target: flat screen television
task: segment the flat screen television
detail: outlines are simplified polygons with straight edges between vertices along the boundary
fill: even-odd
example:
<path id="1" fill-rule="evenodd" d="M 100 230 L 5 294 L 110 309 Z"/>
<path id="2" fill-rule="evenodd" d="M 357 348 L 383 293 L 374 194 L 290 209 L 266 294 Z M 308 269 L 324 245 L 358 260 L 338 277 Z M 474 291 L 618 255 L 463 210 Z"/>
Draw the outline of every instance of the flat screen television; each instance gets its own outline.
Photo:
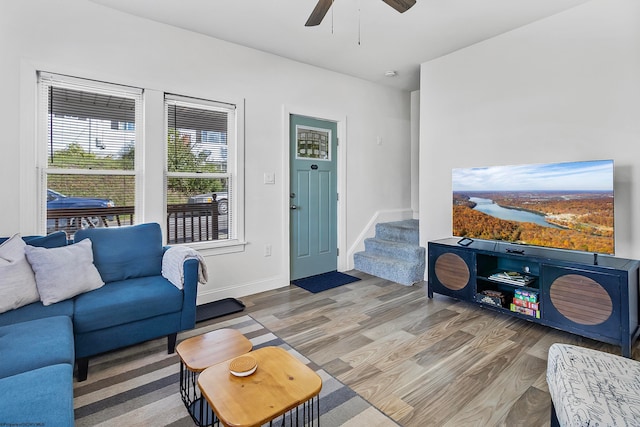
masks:
<path id="1" fill-rule="evenodd" d="M 453 236 L 474 239 L 491 240 L 604 254 L 614 254 L 614 169 L 612 160 L 599 160 L 546 164 L 536 164 L 466 168 L 457 168 L 452 170 L 453 206 Z"/>

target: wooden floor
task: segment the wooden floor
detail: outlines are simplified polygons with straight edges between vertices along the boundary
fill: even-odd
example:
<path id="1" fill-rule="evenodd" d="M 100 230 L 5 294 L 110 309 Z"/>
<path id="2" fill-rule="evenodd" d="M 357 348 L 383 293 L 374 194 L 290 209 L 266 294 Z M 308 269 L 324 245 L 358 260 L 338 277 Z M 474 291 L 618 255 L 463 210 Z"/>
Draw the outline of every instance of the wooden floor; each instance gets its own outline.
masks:
<path id="1" fill-rule="evenodd" d="M 553 342 L 571 343 L 619 354 L 619 348 L 528 322 L 439 295 L 430 300 L 426 295 L 426 283 L 407 287 L 352 270 L 361 281 L 316 294 L 294 286 L 241 298 L 248 308 L 241 314 L 249 314 L 403 426 L 549 426 L 550 402 L 545 376 L 547 352 Z M 640 353 L 636 344 L 633 357 L 637 360 Z"/>

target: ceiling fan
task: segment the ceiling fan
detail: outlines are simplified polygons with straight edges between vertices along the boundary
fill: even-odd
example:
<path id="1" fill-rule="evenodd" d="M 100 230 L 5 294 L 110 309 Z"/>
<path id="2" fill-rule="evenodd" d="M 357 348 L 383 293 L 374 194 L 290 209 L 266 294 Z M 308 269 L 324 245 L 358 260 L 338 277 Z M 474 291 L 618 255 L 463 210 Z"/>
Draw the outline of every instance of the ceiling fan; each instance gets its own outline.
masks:
<path id="1" fill-rule="evenodd" d="M 333 3 L 334 0 L 319 0 L 310 16 L 304 26 L 316 26 L 320 24 Z M 387 4 L 399 12 L 403 13 L 410 9 L 416 2 L 416 0 L 382 0 Z"/>

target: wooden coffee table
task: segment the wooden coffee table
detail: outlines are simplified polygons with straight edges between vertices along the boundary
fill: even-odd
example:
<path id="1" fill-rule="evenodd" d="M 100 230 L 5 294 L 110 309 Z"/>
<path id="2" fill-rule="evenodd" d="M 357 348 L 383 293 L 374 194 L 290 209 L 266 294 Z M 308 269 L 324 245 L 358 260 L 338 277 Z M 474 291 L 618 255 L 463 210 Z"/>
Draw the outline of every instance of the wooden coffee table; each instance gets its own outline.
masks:
<path id="1" fill-rule="evenodd" d="M 247 353 L 257 360 L 257 370 L 247 377 L 236 377 L 229 372 L 229 362 L 220 363 L 204 370 L 198 377 L 198 384 L 203 395 L 208 402 L 214 414 L 225 427 L 247 427 L 260 426 L 279 417 L 292 417 L 293 422 L 286 421 L 287 425 L 298 425 L 319 426 L 319 393 L 322 387 L 321 378 L 312 370 L 286 351 L 278 347 L 266 347 Z"/>
<path id="2" fill-rule="evenodd" d="M 176 351 L 180 358 L 180 390 L 182 399 L 190 415 L 198 426 L 206 426 L 214 424 L 215 420 L 212 416 L 211 411 L 197 386 L 198 375 L 209 367 L 247 353 L 253 348 L 251 342 L 238 331 L 233 329 L 221 329 L 187 339 L 178 344 Z"/>

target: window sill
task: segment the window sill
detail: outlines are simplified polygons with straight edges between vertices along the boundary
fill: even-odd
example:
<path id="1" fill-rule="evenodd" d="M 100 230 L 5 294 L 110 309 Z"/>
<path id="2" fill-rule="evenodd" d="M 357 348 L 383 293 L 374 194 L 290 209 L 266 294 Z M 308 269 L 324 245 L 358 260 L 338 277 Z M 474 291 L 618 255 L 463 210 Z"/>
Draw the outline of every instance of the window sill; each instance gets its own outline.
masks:
<path id="1" fill-rule="evenodd" d="M 210 256 L 233 253 L 243 252 L 247 242 L 236 240 L 227 240 L 220 242 L 211 241 L 179 244 L 173 244 L 170 246 L 186 246 L 194 249 L 201 253 L 202 256 Z"/>

